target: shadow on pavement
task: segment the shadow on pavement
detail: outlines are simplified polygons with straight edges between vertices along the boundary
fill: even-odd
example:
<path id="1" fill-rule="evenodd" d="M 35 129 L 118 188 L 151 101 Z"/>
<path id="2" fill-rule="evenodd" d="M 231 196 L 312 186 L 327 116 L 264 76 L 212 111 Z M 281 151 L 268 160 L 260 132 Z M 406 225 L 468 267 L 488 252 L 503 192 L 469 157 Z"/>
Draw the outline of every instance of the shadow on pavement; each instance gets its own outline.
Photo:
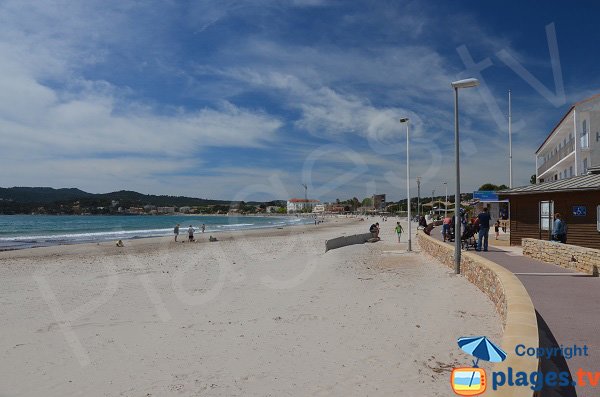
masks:
<path id="1" fill-rule="evenodd" d="M 545 374 L 551 371 L 556 373 L 563 372 L 568 372 L 570 383 L 574 382 L 573 381 L 568 365 L 564 357 L 561 355 L 550 359 L 544 358 L 540 358 L 540 369 L 543 374 Z M 550 329 L 540 314 L 536 311 L 539 334 L 539 345 L 543 348 L 549 348 L 560 347 Z M 575 387 L 571 384 L 568 386 L 559 386 L 551 388 L 545 387 L 539 392 L 535 396 L 542 397 L 577 397 L 577 393 Z"/>

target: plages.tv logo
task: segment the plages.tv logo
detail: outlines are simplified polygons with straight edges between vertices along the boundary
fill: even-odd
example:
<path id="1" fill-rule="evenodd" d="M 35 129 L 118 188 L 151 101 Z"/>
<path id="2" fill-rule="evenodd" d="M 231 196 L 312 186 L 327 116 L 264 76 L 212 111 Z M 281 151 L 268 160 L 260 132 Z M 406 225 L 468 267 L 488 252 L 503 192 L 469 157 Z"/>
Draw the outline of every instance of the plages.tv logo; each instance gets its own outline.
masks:
<path id="1" fill-rule="evenodd" d="M 479 360 L 494 362 L 503 362 L 507 355 L 503 350 L 492 342 L 486 336 L 479 336 L 477 337 L 462 337 L 458 339 L 458 345 L 462 350 L 476 358 L 473 362 L 472 367 L 462 367 L 454 368 L 451 374 L 450 383 L 455 394 L 463 396 L 474 396 L 479 395 L 485 392 L 487 385 L 486 373 L 484 369 L 478 367 Z"/>

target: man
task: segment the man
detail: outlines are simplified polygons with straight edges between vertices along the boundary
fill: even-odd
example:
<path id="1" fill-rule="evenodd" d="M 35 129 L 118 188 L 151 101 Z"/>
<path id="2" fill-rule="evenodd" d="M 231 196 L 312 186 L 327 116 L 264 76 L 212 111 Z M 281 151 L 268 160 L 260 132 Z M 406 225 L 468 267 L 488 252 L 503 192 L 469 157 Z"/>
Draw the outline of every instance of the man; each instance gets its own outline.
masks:
<path id="1" fill-rule="evenodd" d="M 477 218 L 479 222 L 479 229 L 477 246 L 476 251 L 482 251 L 482 241 L 483 243 L 483 251 L 488 252 L 488 236 L 490 225 L 491 217 L 488 211 L 488 207 L 483 207 L 483 212 L 478 215 Z"/>
<path id="2" fill-rule="evenodd" d="M 188 229 L 188 234 L 189 242 L 193 242 L 194 240 L 194 229 L 192 225 L 190 225 Z"/>
<path id="3" fill-rule="evenodd" d="M 397 225 L 395 229 L 396 232 L 398 237 L 398 241 L 400 244 L 401 240 L 401 234 L 403 231 L 403 229 L 399 222 L 397 222 Z"/>
<path id="4" fill-rule="evenodd" d="M 179 226 L 181 225 L 177 224 L 174 229 L 174 241 L 177 242 L 177 240 L 179 232 Z"/>
<path id="5" fill-rule="evenodd" d="M 555 220 L 553 226 L 553 236 L 555 241 L 558 241 L 562 243 L 566 243 L 566 230 L 565 223 L 561 218 L 561 217 L 560 213 L 556 213 L 555 216 Z"/>
<path id="6" fill-rule="evenodd" d="M 452 217 L 448 216 L 443 219 L 442 229 L 443 241 L 445 242 L 447 239 L 450 240 L 450 229 L 452 222 Z"/>

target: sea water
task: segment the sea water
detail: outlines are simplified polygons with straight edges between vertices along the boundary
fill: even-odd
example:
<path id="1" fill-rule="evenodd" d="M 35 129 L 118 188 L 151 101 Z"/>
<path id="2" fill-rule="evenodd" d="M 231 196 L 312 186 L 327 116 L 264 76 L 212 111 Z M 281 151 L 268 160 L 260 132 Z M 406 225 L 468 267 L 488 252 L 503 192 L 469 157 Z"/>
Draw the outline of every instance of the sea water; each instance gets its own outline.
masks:
<path id="1" fill-rule="evenodd" d="M 203 223 L 206 228 L 205 233 L 266 228 L 273 228 L 312 222 L 309 218 L 286 216 L 183 216 L 174 215 L 156 216 L 107 216 L 35 215 L 0 215 L 0 250 L 19 249 L 54 245 L 129 239 L 166 236 L 172 236 L 175 225 L 180 223 L 180 235 L 187 238 L 187 230 L 191 224 L 198 234 Z"/>

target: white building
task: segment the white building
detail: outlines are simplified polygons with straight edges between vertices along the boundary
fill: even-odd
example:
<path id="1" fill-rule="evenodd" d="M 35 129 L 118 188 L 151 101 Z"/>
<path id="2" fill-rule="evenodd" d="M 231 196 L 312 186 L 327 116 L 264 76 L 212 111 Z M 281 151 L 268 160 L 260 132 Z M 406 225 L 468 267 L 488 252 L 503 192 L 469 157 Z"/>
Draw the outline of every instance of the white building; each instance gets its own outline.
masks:
<path id="1" fill-rule="evenodd" d="M 316 205 L 321 202 L 318 200 L 304 199 L 292 198 L 287 201 L 287 213 L 307 212 L 311 212 Z"/>
<path id="2" fill-rule="evenodd" d="M 312 212 L 315 213 L 320 214 L 325 212 L 325 205 L 321 204 L 317 204 L 313 206 Z"/>
<path id="3" fill-rule="evenodd" d="M 600 94 L 576 103 L 568 110 L 536 152 L 536 183 L 558 180 L 574 176 L 587 174 L 589 169 L 600 166 Z"/>

